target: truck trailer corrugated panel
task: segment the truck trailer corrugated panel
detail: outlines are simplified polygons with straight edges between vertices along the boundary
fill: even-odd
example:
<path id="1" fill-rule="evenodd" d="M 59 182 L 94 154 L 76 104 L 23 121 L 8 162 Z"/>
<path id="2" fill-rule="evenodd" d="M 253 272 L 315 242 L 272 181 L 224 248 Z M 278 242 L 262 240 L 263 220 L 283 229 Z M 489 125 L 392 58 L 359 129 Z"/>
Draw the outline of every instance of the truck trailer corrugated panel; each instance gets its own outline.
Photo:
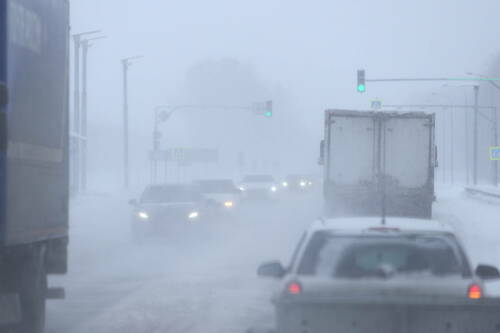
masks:
<path id="1" fill-rule="evenodd" d="M 68 228 L 68 166 L 69 160 L 68 143 L 68 70 L 69 22 L 69 4 L 67 0 L 42 1 L 38 0 L 1 0 L 0 8 L 0 80 L 6 82 L 9 90 L 9 103 L 1 112 L 0 133 L 0 245 L 14 245 L 67 236 Z"/>

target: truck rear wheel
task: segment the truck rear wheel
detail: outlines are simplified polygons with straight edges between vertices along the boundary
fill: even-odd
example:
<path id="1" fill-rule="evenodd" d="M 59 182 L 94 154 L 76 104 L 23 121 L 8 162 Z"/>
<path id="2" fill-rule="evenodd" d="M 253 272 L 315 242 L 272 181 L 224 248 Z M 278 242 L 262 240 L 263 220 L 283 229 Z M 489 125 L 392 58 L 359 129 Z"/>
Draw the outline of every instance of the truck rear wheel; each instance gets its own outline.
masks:
<path id="1" fill-rule="evenodd" d="M 17 271 L 16 289 L 20 296 L 22 315 L 22 321 L 14 330 L 15 333 L 43 333 L 45 326 L 46 299 L 47 285 L 47 276 L 45 268 L 45 263 L 43 259 L 42 250 L 31 258 L 27 260 L 23 264 Z"/>

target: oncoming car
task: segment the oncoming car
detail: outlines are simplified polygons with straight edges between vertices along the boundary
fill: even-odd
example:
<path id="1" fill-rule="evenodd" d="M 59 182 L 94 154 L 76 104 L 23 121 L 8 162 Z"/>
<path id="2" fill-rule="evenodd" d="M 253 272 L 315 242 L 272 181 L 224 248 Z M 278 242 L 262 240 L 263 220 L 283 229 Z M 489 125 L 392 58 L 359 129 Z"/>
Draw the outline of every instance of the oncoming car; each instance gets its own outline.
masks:
<path id="1" fill-rule="evenodd" d="M 180 231 L 188 225 L 199 221 L 206 210 L 206 202 L 203 196 L 192 185 L 174 184 L 172 185 L 152 185 L 147 187 L 143 192 L 139 201 L 131 200 L 130 204 L 134 206 L 131 219 L 133 236 L 137 238 L 158 232 L 164 232 L 166 233 Z"/>
<path id="2" fill-rule="evenodd" d="M 272 262 L 259 266 L 258 275 L 281 279 L 281 284 L 273 299 L 276 310 L 276 328 L 278 333 L 313 332 L 319 333 L 328 332 L 489 332 L 477 328 L 483 327 L 500 328 L 500 300 L 488 296 L 487 280 L 498 279 L 500 274 L 497 268 L 487 265 L 480 265 L 473 270 L 463 248 L 450 227 L 435 221 L 401 218 L 388 219 L 388 224 L 382 226 L 376 218 L 344 218 L 316 222 L 303 236 L 288 267 L 284 267 L 278 262 Z"/>
<path id="3" fill-rule="evenodd" d="M 281 184 L 284 189 L 291 191 L 304 191 L 309 189 L 312 185 L 313 184 L 310 178 L 302 175 L 292 174 L 294 175 L 289 175 L 285 177 L 285 179 Z"/>
<path id="4" fill-rule="evenodd" d="M 249 175 L 245 176 L 241 183 L 239 188 L 243 193 L 243 198 L 248 199 L 269 199 L 276 198 L 279 188 L 273 176 L 264 174 L 262 175 Z"/>

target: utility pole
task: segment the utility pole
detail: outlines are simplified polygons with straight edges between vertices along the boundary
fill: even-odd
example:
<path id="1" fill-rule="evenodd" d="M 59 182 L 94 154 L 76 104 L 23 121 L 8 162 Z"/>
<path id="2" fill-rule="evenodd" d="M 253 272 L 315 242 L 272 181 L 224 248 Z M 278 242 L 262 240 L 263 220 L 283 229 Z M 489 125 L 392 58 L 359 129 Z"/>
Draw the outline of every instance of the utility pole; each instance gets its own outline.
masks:
<path id="1" fill-rule="evenodd" d="M 80 61 L 81 33 L 73 36 L 74 44 L 74 97 L 73 120 L 73 124 L 72 128 L 73 132 L 73 148 L 71 174 L 72 191 L 75 193 L 79 193 L 80 189 L 80 118 Z"/>
<path id="2" fill-rule="evenodd" d="M 454 150 L 455 146 L 454 141 L 454 110 L 452 107 L 450 114 L 450 168 L 451 184 L 454 185 Z"/>
<path id="3" fill-rule="evenodd" d="M 128 70 L 131 65 L 132 61 L 143 57 L 141 56 L 136 56 L 122 59 L 123 79 L 123 119 L 124 151 L 124 187 L 127 189 L 129 186 L 129 128 L 128 105 Z"/>
<path id="4" fill-rule="evenodd" d="M 82 51 L 82 93 L 81 116 L 81 186 L 83 191 L 85 191 L 87 187 L 87 157 L 88 135 L 87 136 L 88 129 L 88 125 L 87 121 L 88 116 L 87 111 L 87 80 L 88 58 L 88 50 L 93 45 L 89 42 L 96 40 L 106 38 L 103 36 L 100 37 L 85 39 L 81 41 Z"/>
<path id="5" fill-rule="evenodd" d="M 496 107 L 495 107 L 492 112 L 493 112 L 494 130 L 494 146 L 498 148 L 499 143 L 498 132 L 498 125 L 499 127 L 498 118 L 498 111 Z M 499 172 L 498 165 L 498 159 L 492 162 L 494 162 L 494 186 L 498 186 L 499 182 L 499 177 L 498 170 Z"/>
<path id="6" fill-rule="evenodd" d="M 464 137 L 465 141 L 464 145 L 465 149 L 464 155 L 465 159 L 465 171 L 466 185 L 470 185 L 470 165 L 469 161 L 470 147 L 469 143 L 470 143 L 469 135 L 468 114 L 467 109 L 464 109 L 464 129 L 465 133 Z M 465 91 L 464 93 L 465 101 L 464 99 L 465 104 L 468 104 L 467 98 L 467 94 Z"/>
<path id="7" fill-rule="evenodd" d="M 81 125 L 81 145 L 81 186 L 83 191 L 85 191 L 87 186 L 87 64 L 88 50 L 90 46 L 89 40 L 83 40 L 82 43 L 82 99 L 81 116 L 82 120 Z"/>
<path id="8" fill-rule="evenodd" d="M 491 101 L 491 105 L 495 107 L 492 110 L 493 133 L 493 146 L 496 147 L 498 146 L 498 125 L 499 127 L 498 120 L 497 108 L 495 104 L 494 88 L 500 89 L 495 83 L 491 87 L 490 93 Z M 493 163 L 493 184 L 494 186 L 498 186 L 498 160 L 494 160 Z"/>
<path id="9" fill-rule="evenodd" d="M 441 117 L 442 121 L 442 127 L 441 125 L 442 131 L 442 153 L 443 157 L 442 159 L 442 163 L 443 171 L 442 169 L 443 184 L 446 184 L 446 172 L 447 164 L 446 157 L 447 153 L 446 138 L 446 126 L 445 121 L 446 117 L 445 116 L 444 110 L 443 108 Z"/>
<path id="10" fill-rule="evenodd" d="M 474 88 L 474 108 L 473 131 L 473 185 L 476 186 L 478 181 L 477 177 L 478 171 L 478 123 L 479 109 L 478 105 L 479 101 L 479 86 L 475 84 Z"/>

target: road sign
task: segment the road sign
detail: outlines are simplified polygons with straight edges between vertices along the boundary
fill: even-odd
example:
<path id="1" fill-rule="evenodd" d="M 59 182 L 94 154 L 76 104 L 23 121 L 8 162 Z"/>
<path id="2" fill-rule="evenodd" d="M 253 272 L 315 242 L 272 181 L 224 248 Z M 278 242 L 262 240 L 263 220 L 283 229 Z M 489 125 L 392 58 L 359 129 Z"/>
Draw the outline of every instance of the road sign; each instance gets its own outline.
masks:
<path id="1" fill-rule="evenodd" d="M 150 158 L 153 160 L 159 161 L 176 162 L 180 165 L 201 164 L 214 164 L 218 163 L 219 159 L 219 153 L 217 149 L 195 148 L 173 148 L 171 149 L 154 151 L 150 153 Z"/>
<path id="2" fill-rule="evenodd" d="M 372 100 L 371 103 L 371 108 L 375 110 L 380 110 L 382 107 L 382 101 L 378 100 Z"/>
<path id="3" fill-rule="evenodd" d="M 493 160 L 497 161 L 500 160 L 500 147 L 490 147 L 490 159 Z"/>

